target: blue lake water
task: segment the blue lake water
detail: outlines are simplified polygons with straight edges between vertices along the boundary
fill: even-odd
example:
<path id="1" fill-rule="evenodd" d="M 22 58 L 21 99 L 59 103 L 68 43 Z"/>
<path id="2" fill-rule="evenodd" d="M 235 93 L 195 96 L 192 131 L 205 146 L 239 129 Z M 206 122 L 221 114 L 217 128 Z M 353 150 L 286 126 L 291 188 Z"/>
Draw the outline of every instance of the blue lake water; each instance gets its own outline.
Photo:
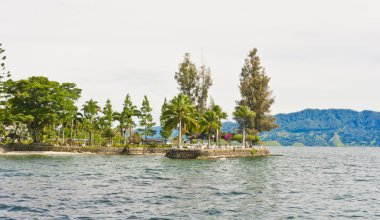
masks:
<path id="1" fill-rule="evenodd" d="M 0 218 L 9 219 L 142 219 L 307 219 L 345 219 L 349 218 L 380 219 L 380 148 L 310 148 L 302 147 L 285 148 L 270 148 L 272 153 L 282 154 L 283 156 L 243 159 L 209 160 L 172 160 L 159 156 L 111 156 L 89 155 L 59 156 L 0 156 Z"/>

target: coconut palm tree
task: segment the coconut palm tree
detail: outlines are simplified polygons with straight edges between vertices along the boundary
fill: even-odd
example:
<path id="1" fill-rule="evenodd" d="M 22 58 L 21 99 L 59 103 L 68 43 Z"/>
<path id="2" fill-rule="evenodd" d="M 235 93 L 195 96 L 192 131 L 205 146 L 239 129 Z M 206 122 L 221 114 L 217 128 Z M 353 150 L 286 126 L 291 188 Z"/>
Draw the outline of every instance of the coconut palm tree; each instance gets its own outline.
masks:
<path id="1" fill-rule="evenodd" d="M 217 112 L 215 112 L 211 110 L 207 110 L 202 116 L 200 120 L 200 124 L 202 128 L 202 132 L 206 132 L 208 136 L 208 148 L 210 148 L 211 142 L 211 136 L 214 131 L 219 129 L 221 127 L 221 123 L 219 119 L 218 121 L 218 117 L 216 113 Z"/>
<path id="2" fill-rule="evenodd" d="M 174 97 L 163 109 L 162 114 L 162 119 L 164 123 L 164 131 L 171 131 L 179 127 L 178 146 L 181 149 L 182 141 L 182 136 L 186 131 L 188 129 L 199 128 L 198 122 L 194 119 L 196 111 L 196 108 L 187 95 L 180 94 Z"/>
<path id="3" fill-rule="evenodd" d="M 219 127 L 215 129 L 216 135 L 216 146 L 218 146 L 219 132 L 222 126 L 221 121 L 222 119 L 226 119 L 228 115 L 227 114 L 225 111 L 224 113 L 222 109 L 219 105 L 216 105 L 212 106 L 212 111 L 215 112 Z"/>
<path id="4" fill-rule="evenodd" d="M 99 112 L 101 112 L 101 109 L 99 105 L 98 107 L 98 102 L 92 99 L 89 99 L 91 100 L 85 102 L 82 109 L 84 113 L 84 115 L 87 120 L 89 125 L 90 135 L 90 144 L 93 144 L 94 136 L 93 138 L 94 122 L 95 118 L 97 117 Z"/>
<path id="5" fill-rule="evenodd" d="M 73 115 L 71 123 L 71 130 L 70 132 L 71 140 L 76 139 L 77 134 L 78 130 L 78 127 L 79 129 L 80 125 L 83 125 L 83 121 L 84 117 L 82 113 L 78 112 L 77 113 Z"/>
<path id="6" fill-rule="evenodd" d="M 126 122 L 127 118 L 124 113 L 125 112 L 114 112 L 113 115 L 114 120 L 118 121 L 119 123 L 118 127 L 120 132 L 120 142 L 119 142 L 121 145 L 123 140 L 122 137 L 126 137 L 125 136 L 124 128 L 126 127 Z M 124 138 L 124 145 L 126 144 L 126 140 Z"/>
<path id="7" fill-rule="evenodd" d="M 255 113 L 253 111 L 252 112 L 248 106 L 241 105 L 236 107 L 234 112 L 233 113 L 234 118 L 240 125 L 242 129 L 243 143 L 243 148 L 247 147 L 246 146 L 245 135 L 246 137 L 246 126 L 250 120 L 251 120 L 255 117 Z"/>

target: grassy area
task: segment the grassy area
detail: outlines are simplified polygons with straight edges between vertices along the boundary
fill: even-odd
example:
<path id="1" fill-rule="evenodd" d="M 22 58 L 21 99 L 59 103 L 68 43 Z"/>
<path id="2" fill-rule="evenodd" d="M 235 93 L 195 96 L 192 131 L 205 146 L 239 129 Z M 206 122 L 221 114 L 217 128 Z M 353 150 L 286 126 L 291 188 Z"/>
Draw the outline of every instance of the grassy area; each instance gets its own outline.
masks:
<path id="1" fill-rule="evenodd" d="M 266 141 L 261 144 L 264 146 L 283 146 L 277 141 Z"/>
<path id="2" fill-rule="evenodd" d="M 299 147 L 306 146 L 302 143 L 298 142 L 295 143 L 291 146 L 295 147 Z"/>

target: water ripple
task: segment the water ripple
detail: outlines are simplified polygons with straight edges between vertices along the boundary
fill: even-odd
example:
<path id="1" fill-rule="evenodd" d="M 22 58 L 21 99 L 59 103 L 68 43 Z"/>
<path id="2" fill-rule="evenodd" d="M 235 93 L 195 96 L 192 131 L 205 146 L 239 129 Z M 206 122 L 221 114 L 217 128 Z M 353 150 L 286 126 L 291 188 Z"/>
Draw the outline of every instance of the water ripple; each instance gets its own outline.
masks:
<path id="1" fill-rule="evenodd" d="M 110 156 L 88 155 L 62 156 L 0 156 L 0 217 L 6 219 L 27 219 L 31 218 L 42 219 L 125 219 L 338 219 L 353 218 L 376 219 L 380 218 L 380 170 L 380 148 L 304 148 L 272 148 L 272 153 L 284 155 L 279 157 L 234 159 L 222 160 L 172 160 L 159 156 Z"/>

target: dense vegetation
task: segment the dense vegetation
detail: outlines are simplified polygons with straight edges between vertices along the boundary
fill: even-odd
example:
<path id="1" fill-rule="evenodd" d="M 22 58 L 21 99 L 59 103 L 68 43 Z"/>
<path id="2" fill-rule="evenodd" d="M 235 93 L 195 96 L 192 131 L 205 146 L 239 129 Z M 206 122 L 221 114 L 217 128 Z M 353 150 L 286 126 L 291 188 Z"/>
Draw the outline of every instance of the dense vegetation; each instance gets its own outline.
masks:
<path id="1" fill-rule="evenodd" d="M 380 112 L 366 111 L 359 112 L 351 110 L 339 109 L 330 109 L 326 110 L 312 109 L 307 109 L 302 111 L 288 114 L 280 114 L 276 115 L 277 121 L 280 127 L 269 132 L 265 132 L 260 134 L 262 141 L 276 141 L 282 145 L 287 146 L 375 146 L 380 146 Z M 236 123 L 231 122 L 227 122 L 223 124 L 222 132 L 233 132 L 237 127 Z"/>
<path id="2" fill-rule="evenodd" d="M 2 55 L 6 51 L 0 46 L 1 63 L 0 82 L 0 141 L 7 143 L 46 143 L 60 145 L 123 146 L 127 144 L 157 142 L 151 139 L 159 134 L 160 139 L 171 139 L 181 148 L 184 138 L 191 142 L 206 141 L 210 148 L 213 143 L 217 145 L 221 141 L 228 142 L 232 140 L 250 144 L 259 141 L 258 132 L 270 130 L 275 127 L 273 116 L 269 115 L 270 107 L 274 100 L 271 95 L 268 84 L 270 79 L 261 66 L 255 49 L 251 50 L 242 69 L 240 77 L 241 100 L 239 100 L 234 113 L 234 117 L 240 125 L 234 135 L 221 133 L 222 120 L 227 118 L 227 114 L 222 108 L 211 100 L 208 106 L 209 89 L 212 85 L 211 72 L 210 68 L 202 64 L 199 68 L 190 60 L 190 54 L 186 53 L 174 77 L 178 84 L 179 94 L 168 101 L 165 99 L 161 109 L 160 123 L 162 127 L 159 131 L 154 128 L 155 124 L 152 115 L 152 109 L 148 97 L 144 96 L 140 109 L 132 103 L 129 93 L 125 97 L 122 111 L 115 111 L 109 98 L 102 108 L 95 99 L 88 100 L 81 106 L 77 106 L 76 102 L 80 98 L 82 90 L 73 83 L 62 83 L 50 80 L 42 76 L 35 76 L 15 81 L 11 79 L 10 72 L 5 69 L 5 61 L 6 57 Z M 173 136 L 175 130 L 177 135 Z"/>

